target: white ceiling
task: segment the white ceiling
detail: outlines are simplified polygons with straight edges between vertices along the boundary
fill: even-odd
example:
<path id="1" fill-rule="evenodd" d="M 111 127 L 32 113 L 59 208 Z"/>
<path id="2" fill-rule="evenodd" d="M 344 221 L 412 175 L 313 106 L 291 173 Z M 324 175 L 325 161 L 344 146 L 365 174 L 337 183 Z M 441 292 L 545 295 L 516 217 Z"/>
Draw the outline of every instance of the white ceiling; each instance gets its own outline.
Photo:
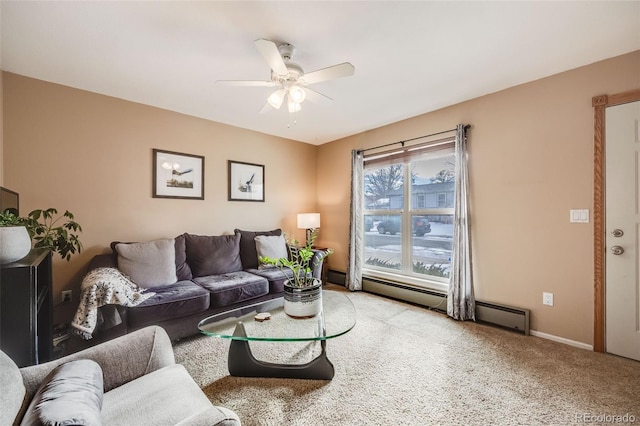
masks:
<path id="1" fill-rule="evenodd" d="M 325 1 L 122 2 L 1 1 L 1 66 L 6 71 L 154 106 L 273 135 L 318 145 L 546 76 L 640 49 L 640 1 L 538 2 Z M 288 42 L 297 47 L 293 60 L 308 72 L 349 60 L 355 67 L 355 76 L 316 84 L 311 87 L 335 100 L 328 108 L 305 102 L 302 111 L 290 117 L 285 108 L 265 114 L 258 114 L 272 88 L 215 86 L 215 80 L 269 80 L 269 68 L 252 43 L 259 38 Z"/>

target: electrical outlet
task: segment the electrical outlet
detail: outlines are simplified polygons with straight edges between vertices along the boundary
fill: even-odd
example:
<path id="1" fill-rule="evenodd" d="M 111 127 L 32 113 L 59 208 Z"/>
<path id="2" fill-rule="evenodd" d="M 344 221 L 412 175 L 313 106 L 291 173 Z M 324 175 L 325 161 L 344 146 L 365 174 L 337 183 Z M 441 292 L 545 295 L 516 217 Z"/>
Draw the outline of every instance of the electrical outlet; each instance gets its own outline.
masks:
<path id="1" fill-rule="evenodd" d="M 72 290 L 65 290 L 63 291 L 62 292 L 62 303 L 66 303 L 71 302 L 72 298 Z"/>
<path id="2" fill-rule="evenodd" d="M 554 293 L 551 293 L 543 292 L 543 305 L 552 306 L 554 305 L 553 294 Z"/>

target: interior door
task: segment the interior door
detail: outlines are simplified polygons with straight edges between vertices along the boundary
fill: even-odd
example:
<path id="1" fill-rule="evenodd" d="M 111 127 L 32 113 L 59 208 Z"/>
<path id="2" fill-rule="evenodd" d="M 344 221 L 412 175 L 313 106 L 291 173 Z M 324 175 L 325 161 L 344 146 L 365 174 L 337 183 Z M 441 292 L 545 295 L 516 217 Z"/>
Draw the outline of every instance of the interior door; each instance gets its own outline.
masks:
<path id="1" fill-rule="evenodd" d="M 639 275 L 640 253 L 638 246 L 640 239 L 640 101 L 616 106 L 608 107 L 606 111 L 606 151 L 605 155 L 606 185 L 606 262 L 605 331 L 607 352 L 638 360 L 640 360 L 640 279 Z"/>

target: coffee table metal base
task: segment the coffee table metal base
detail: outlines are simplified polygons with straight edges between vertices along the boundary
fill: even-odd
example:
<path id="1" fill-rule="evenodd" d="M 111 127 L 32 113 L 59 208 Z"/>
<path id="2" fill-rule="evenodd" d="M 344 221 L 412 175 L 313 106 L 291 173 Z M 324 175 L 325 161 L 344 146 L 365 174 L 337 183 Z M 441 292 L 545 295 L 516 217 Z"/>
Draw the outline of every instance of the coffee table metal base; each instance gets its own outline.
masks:
<path id="1" fill-rule="evenodd" d="M 314 359 L 308 363 L 291 365 L 264 362 L 256 359 L 251 352 L 248 340 L 239 340 L 233 339 L 230 343 L 230 347 L 228 357 L 228 366 L 229 372 L 232 376 L 247 377 L 294 378 L 299 379 L 331 380 L 334 376 L 335 371 L 333 365 L 328 359 L 326 355 L 326 340 L 321 340 L 321 353 Z M 247 337 L 244 325 L 241 321 L 237 325 L 234 332 L 234 336 L 243 337 Z"/>

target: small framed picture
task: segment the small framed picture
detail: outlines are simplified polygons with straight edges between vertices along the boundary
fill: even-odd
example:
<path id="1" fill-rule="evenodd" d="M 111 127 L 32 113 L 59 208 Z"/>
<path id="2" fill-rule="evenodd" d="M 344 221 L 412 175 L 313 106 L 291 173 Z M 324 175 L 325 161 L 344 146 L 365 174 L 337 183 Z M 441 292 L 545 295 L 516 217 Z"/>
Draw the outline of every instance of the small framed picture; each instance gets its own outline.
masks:
<path id="1" fill-rule="evenodd" d="M 264 181 L 264 165 L 233 161 L 228 160 L 228 181 L 229 185 L 228 192 L 228 201 L 250 201 L 265 202 Z"/>
<path id="2" fill-rule="evenodd" d="M 196 155 L 153 149 L 153 198 L 160 198 L 197 199 L 204 200 L 204 157 Z"/>

